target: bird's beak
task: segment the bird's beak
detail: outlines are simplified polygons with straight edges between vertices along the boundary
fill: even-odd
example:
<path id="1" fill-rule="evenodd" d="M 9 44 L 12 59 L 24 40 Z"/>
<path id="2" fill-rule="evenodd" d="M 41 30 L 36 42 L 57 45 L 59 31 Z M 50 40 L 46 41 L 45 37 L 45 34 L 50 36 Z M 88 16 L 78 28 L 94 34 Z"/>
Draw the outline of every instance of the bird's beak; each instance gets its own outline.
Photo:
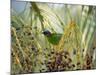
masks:
<path id="1" fill-rule="evenodd" d="M 41 34 L 44 34 L 44 32 L 43 30 Z"/>

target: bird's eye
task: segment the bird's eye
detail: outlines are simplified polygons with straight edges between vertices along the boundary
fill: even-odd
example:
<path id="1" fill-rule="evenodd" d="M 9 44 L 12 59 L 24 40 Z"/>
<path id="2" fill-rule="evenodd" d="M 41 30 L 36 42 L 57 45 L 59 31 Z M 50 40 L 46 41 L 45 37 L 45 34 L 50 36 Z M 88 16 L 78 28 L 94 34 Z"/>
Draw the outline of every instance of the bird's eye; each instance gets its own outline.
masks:
<path id="1" fill-rule="evenodd" d="M 46 35 L 48 33 L 44 31 L 43 34 Z"/>
<path id="2" fill-rule="evenodd" d="M 45 35 L 50 34 L 50 31 L 46 30 L 47 31 L 43 31 L 44 36 Z"/>

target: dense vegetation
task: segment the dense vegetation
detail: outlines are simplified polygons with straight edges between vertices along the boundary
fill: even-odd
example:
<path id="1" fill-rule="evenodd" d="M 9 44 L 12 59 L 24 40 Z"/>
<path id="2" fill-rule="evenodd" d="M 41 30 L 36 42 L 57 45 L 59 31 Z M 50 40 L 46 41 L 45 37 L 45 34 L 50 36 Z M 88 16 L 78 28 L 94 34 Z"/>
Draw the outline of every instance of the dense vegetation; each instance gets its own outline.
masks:
<path id="1" fill-rule="evenodd" d="M 46 72 L 65 71 L 74 70 L 78 70 L 95 69 L 96 67 L 96 56 L 95 58 L 96 48 L 96 8 L 95 6 L 77 5 L 60 4 L 46 3 L 41 3 L 29 2 L 24 3 L 26 4 L 23 11 L 19 13 L 17 10 L 12 7 L 11 10 L 11 38 L 11 62 L 12 66 L 11 67 L 11 74 L 28 73 Z M 58 33 L 62 34 L 61 41 L 60 39 L 59 44 L 55 45 L 51 44 L 48 40 L 42 33 L 44 30 L 48 30 L 53 33 L 60 34 Z"/>

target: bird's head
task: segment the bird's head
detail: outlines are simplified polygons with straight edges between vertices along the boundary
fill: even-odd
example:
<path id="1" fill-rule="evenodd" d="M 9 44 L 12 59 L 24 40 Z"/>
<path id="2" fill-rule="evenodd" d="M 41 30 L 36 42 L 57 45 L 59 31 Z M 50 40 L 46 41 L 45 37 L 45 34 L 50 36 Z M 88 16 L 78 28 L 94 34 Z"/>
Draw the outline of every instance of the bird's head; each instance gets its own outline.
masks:
<path id="1" fill-rule="evenodd" d="M 46 30 L 42 32 L 45 36 L 49 37 L 51 34 L 52 33 L 48 30 Z"/>

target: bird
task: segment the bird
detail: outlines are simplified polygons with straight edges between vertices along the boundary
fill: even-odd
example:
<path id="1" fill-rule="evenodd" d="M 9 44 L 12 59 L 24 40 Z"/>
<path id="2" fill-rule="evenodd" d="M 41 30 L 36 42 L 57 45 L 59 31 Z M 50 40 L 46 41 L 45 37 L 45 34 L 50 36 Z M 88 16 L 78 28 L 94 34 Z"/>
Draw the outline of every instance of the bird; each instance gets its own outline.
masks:
<path id="1" fill-rule="evenodd" d="M 48 30 L 45 30 L 42 32 L 47 39 L 48 39 L 49 43 L 51 43 L 53 45 L 58 45 L 60 40 L 61 40 L 62 34 L 60 33 L 52 33 Z"/>

